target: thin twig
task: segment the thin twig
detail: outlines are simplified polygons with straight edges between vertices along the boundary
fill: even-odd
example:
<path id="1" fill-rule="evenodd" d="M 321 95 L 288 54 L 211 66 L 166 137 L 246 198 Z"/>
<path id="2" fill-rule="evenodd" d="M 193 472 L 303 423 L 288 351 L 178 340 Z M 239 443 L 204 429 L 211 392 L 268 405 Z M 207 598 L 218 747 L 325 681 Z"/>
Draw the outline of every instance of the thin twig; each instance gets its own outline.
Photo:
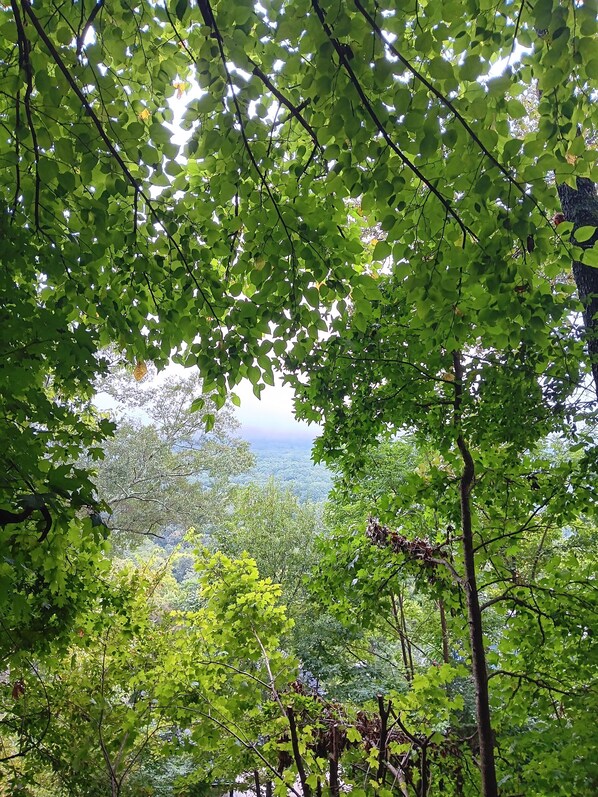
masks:
<path id="1" fill-rule="evenodd" d="M 81 55 L 82 50 L 86 36 L 99 12 L 102 8 L 104 4 L 104 0 L 98 0 L 80 33 L 77 35 L 77 56 Z M 83 13 L 83 6 L 82 8 L 82 15 Z"/>

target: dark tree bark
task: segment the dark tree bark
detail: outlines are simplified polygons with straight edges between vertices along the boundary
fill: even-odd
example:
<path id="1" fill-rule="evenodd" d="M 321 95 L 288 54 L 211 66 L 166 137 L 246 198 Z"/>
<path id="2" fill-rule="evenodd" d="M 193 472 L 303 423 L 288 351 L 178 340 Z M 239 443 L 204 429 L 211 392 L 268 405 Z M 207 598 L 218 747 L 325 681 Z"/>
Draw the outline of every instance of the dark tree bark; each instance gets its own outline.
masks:
<path id="1" fill-rule="evenodd" d="M 399 609 L 397 611 L 397 604 L 395 600 L 395 596 L 391 594 L 391 604 L 397 632 L 400 640 L 405 676 L 408 681 L 413 681 L 414 669 L 410 642 L 408 637 L 402 595 L 400 590 L 398 595 Z"/>
<path id="2" fill-rule="evenodd" d="M 579 298 L 584 307 L 584 322 L 588 351 L 596 390 L 598 396 L 598 269 L 585 265 L 578 261 L 573 261 L 573 274 L 577 287 Z M 595 183 L 587 178 L 576 178 L 577 187 L 573 188 L 566 184 L 559 184 L 557 188 L 565 221 L 572 222 L 575 230 L 583 226 L 598 227 L 598 197 Z M 598 239 L 596 232 L 588 241 L 577 244 L 584 249 L 591 248 Z"/>
<path id="3" fill-rule="evenodd" d="M 378 768 L 376 778 L 379 784 L 384 785 L 386 770 L 386 752 L 388 737 L 388 720 L 391 709 L 391 702 L 389 701 L 388 705 L 385 709 L 384 703 L 384 699 L 382 695 L 378 695 L 378 704 L 380 720 L 380 735 L 378 749 Z"/>
<path id="4" fill-rule="evenodd" d="M 256 768 L 253 773 L 254 777 L 254 781 L 256 793 L 256 797 L 261 797 L 261 788 L 260 781 L 259 772 Z"/>
<path id="5" fill-rule="evenodd" d="M 463 368 L 460 352 L 453 352 L 453 361 L 455 383 L 454 419 L 457 436 L 456 442 L 463 462 L 463 468 L 460 480 L 460 506 L 462 533 L 462 543 L 465 571 L 465 587 L 472 665 L 472 675 L 474 683 L 476 702 L 476 713 L 479 747 L 479 755 L 483 797 L 498 797 L 498 793 L 494 749 L 494 738 L 491 721 L 487 671 L 483 633 L 483 624 L 476 577 L 471 497 L 475 476 L 475 467 L 473 458 L 461 430 L 461 411 L 463 396 Z"/>
<path id="6" fill-rule="evenodd" d="M 487 673 L 483 633 L 482 616 L 476 579 L 470 495 L 474 476 L 473 459 L 461 437 L 458 444 L 465 462 L 460 484 L 464 563 L 466 576 L 465 584 L 472 663 L 472 673 L 475 691 L 477 723 L 480 754 L 480 768 L 482 779 L 482 790 L 484 797 L 497 797 L 498 793 L 494 754 L 494 739 L 491 723 Z"/>
<path id="7" fill-rule="evenodd" d="M 300 751 L 295 715 L 293 708 L 289 706 L 286 711 L 289 727 L 293 756 L 300 780 L 303 797 L 312 797 L 312 790 L 307 781 L 307 775 L 304 764 L 303 758 Z"/>
<path id="8" fill-rule="evenodd" d="M 339 743 L 339 734 L 338 725 L 335 723 L 332 728 L 332 750 L 329 756 L 329 790 L 331 797 L 340 797 L 339 763 L 340 754 Z"/>

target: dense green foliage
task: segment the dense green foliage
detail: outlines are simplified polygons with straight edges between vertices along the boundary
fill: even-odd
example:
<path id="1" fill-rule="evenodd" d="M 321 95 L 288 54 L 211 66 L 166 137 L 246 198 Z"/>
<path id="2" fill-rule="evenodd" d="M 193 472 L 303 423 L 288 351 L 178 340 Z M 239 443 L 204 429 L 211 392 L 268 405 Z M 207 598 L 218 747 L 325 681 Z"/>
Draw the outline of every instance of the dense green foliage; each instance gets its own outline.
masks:
<path id="1" fill-rule="evenodd" d="M 192 555 L 188 549 L 165 558 L 161 545 L 144 565 L 116 561 L 104 584 L 100 607 L 88 606 L 67 651 L 13 661 L 5 690 L 2 723 L 4 755 L 25 754 L 5 761 L 3 773 L 12 793 L 42 797 L 51 794 L 181 795 L 226 790 L 235 778 L 255 789 L 255 769 L 262 784 L 278 780 L 282 761 L 290 784 L 300 762 L 314 787 L 329 765 L 330 727 L 339 727 L 337 754 L 342 757 L 343 780 L 361 789 L 361 766 L 370 766 L 369 792 L 378 776 L 380 723 L 389 704 L 395 729 L 387 739 L 386 765 L 406 779 L 400 794 L 420 794 L 423 750 L 428 794 L 477 795 L 479 788 L 471 755 L 475 750 L 475 709 L 462 598 L 443 568 L 370 543 L 358 518 L 383 495 L 406 496 L 414 480 L 427 480 L 438 462 L 402 441 L 369 453 L 371 476 L 348 484 L 339 479 L 326 513 L 332 539 L 311 508 L 275 486 L 238 488 L 232 513 L 211 542 L 243 558 L 235 560 L 197 550 L 193 555 L 200 577 L 173 577 Z M 591 630 L 594 621 L 595 525 L 572 520 L 563 536 L 561 509 L 547 512 L 518 536 L 500 537 L 482 571 L 493 702 L 501 748 L 500 776 L 506 793 L 590 795 L 597 775 L 590 756 L 595 732 L 589 721 L 597 656 Z M 406 539 L 441 539 L 434 514 L 413 500 L 402 520 Z M 287 737 L 294 718 L 302 753 L 296 760 Z M 287 622 L 277 602 L 282 595 L 294 621 Z M 552 451 L 543 462 L 558 471 L 558 458 Z M 266 575 L 274 576 L 282 585 L 274 588 Z"/>
<path id="2" fill-rule="evenodd" d="M 0 322 L 0 572 L 1 758 L 11 794 L 200 794 L 250 778 L 257 791 L 338 797 L 344 780 L 358 797 L 588 796 L 596 791 L 595 732 L 586 715 L 596 708 L 595 496 L 598 472 L 593 381 L 598 385 L 598 198 L 596 194 L 596 2 L 297 0 L 162 0 L 155 2 L 11 0 L 0 5 Z M 313 510 L 272 485 L 231 489 L 228 479 L 249 465 L 246 449 L 230 439 L 227 402 L 237 382 L 248 377 L 257 396 L 279 367 L 296 390 L 298 414 L 324 427 L 316 451 L 338 474 L 325 532 Z M 200 368 L 202 396 L 172 392 L 166 403 L 142 400 L 153 424 L 131 417 L 118 430 L 89 403 L 116 350 L 142 379 L 150 362 L 160 369 L 171 360 Z M 256 560 L 185 550 L 140 567 L 109 556 L 107 518 L 135 533 L 180 532 L 192 523 L 236 556 L 248 547 Z M 127 497 L 141 478 L 146 488 L 135 511 Z M 295 630 L 278 599 L 288 600 Z M 196 558 L 199 582 L 187 566 Z"/>

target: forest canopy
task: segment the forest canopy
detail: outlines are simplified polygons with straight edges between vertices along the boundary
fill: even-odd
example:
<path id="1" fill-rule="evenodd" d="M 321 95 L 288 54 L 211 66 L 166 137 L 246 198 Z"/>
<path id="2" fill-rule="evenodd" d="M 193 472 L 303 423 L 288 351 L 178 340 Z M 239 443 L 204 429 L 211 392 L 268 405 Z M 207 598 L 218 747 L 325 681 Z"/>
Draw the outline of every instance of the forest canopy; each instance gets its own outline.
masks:
<path id="1" fill-rule="evenodd" d="M 0 320 L 0 504 L 2 659 L 10 685 L 7 758 L 57 769 L 67 736 L 83 721 L 114 796 L 125 792 L 129 775 L 153 747 L 131 739 L 179 738 L 216 755 L 213 774 L 204 755 L 195 786 L 225 777 L 224 730 L 237 741 L 226 778 L 253 771 L 284 794 L 297 781 L 304 796 L 339 793 L 343 771 L 358 790 L 418 797 L 434 794 L 591 794 L 597 774 L 585 761 L 592 742 L 583 712 L 597 703 L 592 683 L 596 469 L 595 417 L 598 380 L 598 213 L 596 149 L 597 3 L 574 0 L 379 2 L 375 0 L 210 0 L 159 2 L 12 0 L 0 4 Z M 237 554 L 230 522 L 251 529 L 251 489 L 212 500 L 238 501 L 225 520 L 200 505 L 205 493 L 186 474 L 169 494 L 178 463 L 210 475 L 243 470 L 246 451 L 218 445 L 237 383 L 248 378 L 257 396 L 279 371 L 295 387 L 297 415 L 324 426 L 315 454 L 335 468 L 336 482 L 319 559 L 311 531 L 305 557 L 317 570 L 307 597 L 293 557 L 294 586 L 275 587 L 258 566 L 269 544 L 260 525 L 254 561 Z M 149 573 L 115 569 L 107 515 L 118 523 L 116 477 L 152 447 L 161 454 L 146 499 L 166 500 L 162 513 L 127 515 L 137 532 L 165 525 L 219 527 L 225 550 L 197 553 L 196 597 L 171 597 L 169 564 Z M 203 465 L 180 436 L 168 448 L 168 402 L 153 427 L 124 429 L 93 407 L 93 395 L 116 361 L 126 362 L 137 380 L 173 361 L 196 369 L 203 381 L 190 406 L 206 433 Z M 374 705 L 346 707 L 342 689 L 328 699 L 301 677 L 306 660 L 329 668 L 331 652 L 351 642 L 385 655 L 388 645 L 378 617 L 391 624 L 402 670 L 400 697 L 383 667 Z M 117 695 L 112 742 L 103 733 L 108 706 L 72 712 L 58 675 L 70 655 L 75 689 Z M 432 614 L 439 624 L 443 665 L 412 648 L 413 618 Z M 270 487 L 261 496 L 291 540 L 294 516 L 310 528 L 319 522 Z M 319 616 L 312 628 L 296 605 L 289 620 L 279 600 L 293 592 Z M 187 628 L 209 664 L 199 679 L 181 628 Z M 80 761 L 62 765 L 64 793 L 78 793 Z M 351 680 L 342 660 L 328 689 Z M 242 584 L 241 598 L 230 593 L 233 572 Z M 260 746 L 249 730 L 264 719 Z M 52 701 L 65 708 L 53 726 Z"/>

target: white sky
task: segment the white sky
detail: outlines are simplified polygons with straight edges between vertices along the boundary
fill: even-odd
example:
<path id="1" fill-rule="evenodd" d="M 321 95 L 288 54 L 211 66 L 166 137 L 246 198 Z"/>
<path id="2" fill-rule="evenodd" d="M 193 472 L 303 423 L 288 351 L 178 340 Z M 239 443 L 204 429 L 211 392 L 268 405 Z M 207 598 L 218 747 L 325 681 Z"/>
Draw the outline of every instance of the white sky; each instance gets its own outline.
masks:
<path id="1" fill-rule="evenodd" d="M 282 376 L 275 374 L 275 385 L 265 387 L 261 394 L 261 399 L 257 399 L 253 393 L 252 384 L 247 380 L 243 380 L 233 391 L 241 399 L 241 407 L 234 407 L 235 415 L 246 432 L 258 432 L 261 436 L 284 437 L 316 437 L 320 431 L 319 427 L 295 420 L 293 412 L 293 391 L 291 387 L 282 383 Z M 177 364 L 170 364 L 155 378 L 158 382 L 170 377 L 183 377 L 189 375 L 193 369 L 186 368 Z"/>
<path id="2" fill-rule="evenodd" d="M 236 408 L 236 414 L 245 429 L 268 433 L 274 436 L 296 436 L 315 437 L 319 432 L 319 428 L 313 424 L 309 426 L 304 422 L 297 421 L 293 414 L 293 392 L 290 386 L 282 384 L 281 379 L 277 378 L 275 387 L 266 386 L 258 400 L 253 393 L 250 382 L 244 382 L 234 390 L 241 400 L 241 407 Z"/>
<path id="3" fill-rule="evenodd" d="M 253 393 L 251 383 L 245 380 L 233 390 L 241 401 L 241 406 L 233 408 L 236 416 L 241 424 L 243 430 L 248 436 L 292 438 L 315 438 L 321 429 L 316 425 L 298 421 L 293 416 L 293 392 L 289 385 L 282 385 L 282 377 L 276 376 L 276 386 L 266 386 L 258 400 Z M 190 369 L 172 363 L 154 378 L 158 384 L 168 378 L 184 377 L 190 375 Z M 97 393 L 93 402 L 99 410 L 108 411 L 114 407 L 114 400 L 106 393 Z"/>

